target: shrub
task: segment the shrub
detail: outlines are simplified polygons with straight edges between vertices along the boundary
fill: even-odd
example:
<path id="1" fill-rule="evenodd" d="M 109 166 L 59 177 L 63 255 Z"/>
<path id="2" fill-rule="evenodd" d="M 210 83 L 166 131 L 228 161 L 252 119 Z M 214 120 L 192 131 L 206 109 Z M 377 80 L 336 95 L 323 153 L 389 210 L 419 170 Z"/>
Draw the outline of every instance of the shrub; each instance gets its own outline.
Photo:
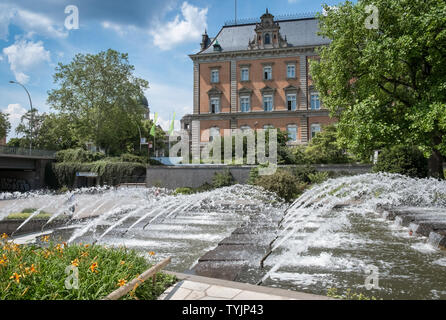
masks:
<path id="1" fill-rule="evenodd" d="M 306 147 L 302 145 L 297 145 L 299 146 L 292 147 L 291 150 L 294 160 L 294 164 L 300 165 L 309 164 L 310 164 L 310 160 L 306 154 L 305 152 L 306 148 Z"/>
<path id="2" fill-rule="evenodd" d="M 282 169 L 278 169 L 275 173 L 271 175 L 259 176 L 256 181 L 255 184 L 262 187 L 267 190 L 276 193 L 280 197 L 287 201 L 291 201 L 300 194 L 305 187 L 306 184 L 299 181 L 298 182 L 296 178 L 291 172 Z"/>
<path id="3" fill-rule="evenodd" d="M 329 179 L 329 173 L 327 172 L 317 172 L 315 173 L 310 173 L 308 176 L 309 179 L 312 184 L 319 184 Z"/>
<path id="4" fill-rule="evenodd" d="M 295 168 L 294 167 L 293 173 L 297 180 L 301 182 L 307 183 L 311 183 L 311 180 L 309 176 L 313 174 L 313 175 L 317 173 L 317 171 L 313 166 L 309 165 L 304 165 L 306 166 L 299 166 Z"/>
<path id="5" fill-rule="evenodd" d="M 35 245 L 19 245 L 4 239 L 0 239 L 0 254 L 1 258 L 0 271 L 0 300 L 89 300 L 102 299 L 125 283 L 129 282 L 153 265 L 135 251 L 124 248 L 115 248 L 107 249 L 98 245 L 91 246 L 58 244 L 50 243 L 44 247 L 39 247 Z M 157 273 L 155 285 L 149 280 L 144 282 L 122 298 L 123 300 L 134 299 L 154 300 L 171 285 L 176 282 L 176 277 L 162 273 Z M 79 272 L 78 289 L 66 289 L 65 282 L 68 276 L 65 272 L 66 268 L 71 265 L 77 267 Z M 48 239 L 44 237 L 40 239 L 45 245 Z"/>
<path id="6" fill-rule="evenodd" d="M 59 162 L 77 162 L 84 163 L 96 161 L 100 160 L 105 158 L 105 154 L 100 152 L 92 152 L 84 150 L 80 148 L 76 148 L 78 149 L 69 149 L 58 151 L 56 154 L 56 161 Z"/>
<path id="7" fill-rule="evenodd" d="M 226 170 L 220 173 L 218 172 L 215 173 L 213 178 L 212 180 L 212 184 L 214 188 L 218 188 L 232 185 L 234 182 L 233 176 L 232 175 L 229 170 Z"/>
<path id="8" fill-rule="evenodd" d="M 403 174 L 412 177 L 418 177 L 420 178 L 427 177 L 428 173 L 428 162 L 421 151 L 417 147 L 411 146 L 398 145 L 383 150 L 379 155 L 377 163 L 373 167 L 373 172 L 385 172 Z"/>
<path id="9" fill-rule="evenodd" d="M 177 194 L 184 194 L 188 195 L 189 194 L 193 194 L 194 192 L 195 191 L 191 188 L 187 187 L 179 187 L 181 188 L 177 188 L 174 193 Z"/>
<path id="10" fill-rule="evenodd" d="M 139 163 L 143 163 L 141 164 L 147 163 L 147 159 L 143 158 L 145 157 L 134 155 L 135 154 L 124 153 L 126 154 L 122 154 L 119 158 L 120 162 L 126 162 Z"/>

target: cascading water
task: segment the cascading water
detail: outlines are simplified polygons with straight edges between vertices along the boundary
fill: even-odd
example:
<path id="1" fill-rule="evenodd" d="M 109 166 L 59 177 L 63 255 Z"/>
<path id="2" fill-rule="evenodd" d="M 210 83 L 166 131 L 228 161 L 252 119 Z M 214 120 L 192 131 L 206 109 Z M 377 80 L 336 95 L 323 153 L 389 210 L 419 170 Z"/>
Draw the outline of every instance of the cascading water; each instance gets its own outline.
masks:
<path id="1" fill-rule="evenodd" d="M 398 226 L 394 222 L 388 221 L 376 212 L 376 207 L 406 207 L 429 208 L 428 221 L 446 221 L 446 182 L 432 179 L 414 179 L 399 175 L 379 174 L 368 174 L 358 176 L 333 179 L 311 189 L 306 192 L 292 204 L 285 214 L 279 226 L 278 236 L 271 245 L 271 251 L 263 263 L 266 271 L 262 279 L 263 284 L 283 287 L 322 294 L 332 287 L 343 289 L 351 288 L 377 297 L 390 298 L 446 298 L 446 279 L 443 266 L 432 263 L 445 255 L 428 243 L 426 238 L 410 236 L 408 229 Z M 368 275 L 365 271 L 371 267 L 377 267 L 377 280 L 381 289 L 365 290 L 366 279 Z"/>
<path id="2" fill-rule="evenodd" d="M 155 251 L 158 259 L 170 256 L 174 259 L 168 269 L 181 272 L 191 269 L 200 257 L 213 248 L 243 223 L 249 221 L 269 221 L 277 225 L 277 230 L 259 228 L 256 238 L 262 239 L 262 232 L 275 235 L 269 251 L 262 261 L 262 269 L 259 260 L 252 258 L 244 272 L 253 274 L 238 277 L 255 283 L 259 280 L 265 285 L 325 295 L 328 288 L 335 287 L 342 291 L 348 288 L 381 298 L 420 298 L 425 299 L 446 298 L 445 254 L 431 245 L 426 237 L 416 236 L 418 225 L 413 221 L 407 228 L 385 218 L 386 212 L 382 215 L 376 212 L 378 207 L 403 207 L 418 208 L 425 221 L 446 221 L 446 182 L 432 179 L 414 179 L 399 175 L 383 174 L 366 174 L 329 180 L 308 190 L 291 205 L 285 205 L 272 194 L 255 187 L 238 185 L 192 195 L 174 195 L 170 190 L 138 189 L 89 188 L 74 191 L 74 199 L 69 194 L 59 195 L 41 192 L 22 194 L 0 194 L 0 219 L 9 213 L 31 208 L 53 212 L 52 221 L 61 216 L 68 217 L 68 227 L 48 230 L 54 240 L 129 247 L 145 253 Z M 376 268 L 380 289 L 365 290 L 366 269 Z M 431 235 L 431 243 L 440 241 L 439 236 Z M 75 212 L 69 212 L 74 203 Z"/>

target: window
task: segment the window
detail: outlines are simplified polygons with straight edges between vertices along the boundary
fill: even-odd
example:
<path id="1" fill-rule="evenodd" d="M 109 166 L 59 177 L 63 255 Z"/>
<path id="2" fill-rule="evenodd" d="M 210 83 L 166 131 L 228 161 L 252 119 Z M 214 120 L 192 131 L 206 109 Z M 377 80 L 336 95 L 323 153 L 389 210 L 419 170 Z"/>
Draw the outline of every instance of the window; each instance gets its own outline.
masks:
<path id="1" fill-rule="evenodd" d="M 265 124 L 263 127 L 264 130 L 273 129 L 274 129 L 274 126 L 270 124 Z"/>
<path id="2" fill-rule="evenodd" d="M 320 108 L 320 101 L 319 94 L 317 93 L 311 93 L 311 110 L 319 110 Z"/>
<path id="3" fill-rule="evenodd" d="M 272 78 L 272 67 L 270 66 L 266 66 L 263 68 L 264 74 L 264 80 L 271 80 Z"/>
<path id="4" fill-rule="evenodd" d="M 292 111 L 296 110 L 296 94 L 288 94 L 287 97 L 287 107 L 288 111 Z"/>
<path id="5" fill-rule="evenodd" d="M 295 65 L 293 64 L 288 64 L 287 67 L 287 78 L 295 78 L 296 76 L 295 69 Z"/>
<path id="6" fill-rule="evenodd" d="M 211 73 L 211 83 L 218 83 L 219 81 L 219 70 L 212 70 Z"/>
<path id="7" fill-rule="evenodd" d="M 270 44 L 271 40 L 270 42 L 270 36 L 267 32 L 267 34 L 265 34 L 265 37 L 264 44 Z"/>
<path id="8" fill-rule="evenodd" d="M 263 96 L 263 99 L 264 111 L 272 111 L 273 109 L 273 99 L 272 95 L 267 95 Z"/>
<path id="9" fill-rule="evenodd" d="M 250 110 L 250 97 L 248 96 L 244 96 L 240 97 L 240 108 L 242 112 L 249 112 Z"/>
<path id="10" fill-rule="evenodd" d="M 220 131 L 219 127 L 212 127 L 211 129 L 210 127 L 209 141 L 213 141 L 214 137 L 216 137 L 220 136 Z"/>
<path id="11" fill-rule="evenodd" d="M 241 81 L 249 81 L 249 68 L 242 68 L 241 71 Z"/>
<path id="12" fill-rule="evenodd" d="M 289 141 L 297 141 L 297 125 L 288 125 L 287 128 L 288 135 Z"/>
<path id="13" fill-rule="evenodd" d="M 210 113 L 219 113 L 220 111 L 220 98 L 211 98 L 210 101 Z"/>
<path id="14" fill-rule="evenodd" d="M 321 129 L 320 124 L 312 124 L 311 127 L 311 138 L 315 137 L 315 135 L 321 131 Z"/>

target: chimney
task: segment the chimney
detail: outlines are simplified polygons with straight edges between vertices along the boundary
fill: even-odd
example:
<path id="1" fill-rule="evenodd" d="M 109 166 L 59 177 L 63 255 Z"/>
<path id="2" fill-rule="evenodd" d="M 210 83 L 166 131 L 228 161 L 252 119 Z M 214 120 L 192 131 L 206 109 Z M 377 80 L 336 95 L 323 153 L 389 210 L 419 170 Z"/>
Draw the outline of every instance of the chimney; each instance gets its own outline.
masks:
<path id="1" fill-rule="evenodd" d="M 207 30 L 204 31 L 206 32 L 202 35 L 201 50 L 202 50 L 206 49 L 209 45 L 209 38 L 207 32 Z"/>

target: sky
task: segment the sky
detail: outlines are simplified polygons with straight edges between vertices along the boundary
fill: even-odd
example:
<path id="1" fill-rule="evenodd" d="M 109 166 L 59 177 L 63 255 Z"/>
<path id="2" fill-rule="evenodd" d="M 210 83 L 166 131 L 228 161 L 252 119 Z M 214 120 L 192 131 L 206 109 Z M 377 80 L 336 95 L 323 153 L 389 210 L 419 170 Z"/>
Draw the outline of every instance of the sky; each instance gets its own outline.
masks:
<path id="1" fill-rule="evenodd" d="M 135 75 L 149 81 L 149 89 L 145 92 L 152 113 L 159 112 L 159 123 L 166 131 L 175 111 L 175 128 L 179 130 L 179 120 L 186 114 L 193 112 L 193 64 L 188 55 L 199 51 L 202 34 L 206 28 L 210 37 L 215 37 L 226 21 L 234 19 L 235 13 L 235 0 L 160 0 L 0 0 L 0 110 L 8 113 L 12 128 L 8 138 L 16 137 L 15 128 L 20 122 L 20 118 L 30 107 L 26 92 L 18 84 L 9 84 L 10 80 L 17 81 L 25 85 L 30 93 L 34 107 L 40 112 L 54 112 L 46 102 L 48 91 L 54 88 L 53 77 L 57 63 L 69 64 L 77 53 L 94 54 L 111 48 L 120 52 L 129 53 L 129 63 L 135 66 Z M 321 11 L 322 4 L 335 5 L 340 1 L 290 0 L 237 0 L 237 15 L 239 19 L 260 17 L 268 7 L 270 13 L 278 15 Z M 65 22 L 74 11 L 64 12 L 69 5 L 78 7 L 79 29 L 67 29 Z"/>

